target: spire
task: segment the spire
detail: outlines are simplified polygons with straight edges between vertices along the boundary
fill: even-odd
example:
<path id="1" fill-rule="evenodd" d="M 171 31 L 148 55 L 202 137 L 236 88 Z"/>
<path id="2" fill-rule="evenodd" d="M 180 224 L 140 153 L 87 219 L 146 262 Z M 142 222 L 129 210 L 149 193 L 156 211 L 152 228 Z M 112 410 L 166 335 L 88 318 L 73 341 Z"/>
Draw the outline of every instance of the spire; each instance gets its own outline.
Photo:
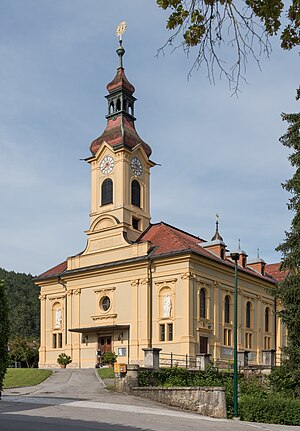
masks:
<path id="1" fill-rule="evenodd" d="M 104 141 L 114 148 L 119 148 L 126 147 L 131 149 L 140 144 L 141 144 L 148 157 L 151 155 L 151 148 L 139 136 L 135 129 L 134 105 L 136 98 L 132 95 L 135 91 L 134 86 L 130 83 L 126 77 L 123 65 L 123 58 L 125 51 L 123 45 L 122 36 L 126 28 L 126 24 L 123 20 L 118 27 L 116 32 L 119 37 L 119 45 L 116 52 L 119 57 L 119 65 L 115 77 L 106 87 L 109 94 L 105 96 L 108 102 L 107 126 L 102 135 L 93 141 L 90 147 L 91 152 L 95 155 L 101 145 Z"/>
<path id="2" fill-rule="evenodd" d="M 125 49 L 124 49 L 122 44 L 122 40 L 120 40 L 120 44 L 117 50 L 116 51 L 119 57 L 119 68 L 123 68 L 123 62 L 122 58 L 125 53 Z"/>
<path id="3" fill-rule="evenodd" d="M 223 239 L 219 232 L 219 215 L 217 211 L 216 216 L 216 230 L 214 235 L 211 240 L 211 241 L 218 240 L 223 241 Z"/>

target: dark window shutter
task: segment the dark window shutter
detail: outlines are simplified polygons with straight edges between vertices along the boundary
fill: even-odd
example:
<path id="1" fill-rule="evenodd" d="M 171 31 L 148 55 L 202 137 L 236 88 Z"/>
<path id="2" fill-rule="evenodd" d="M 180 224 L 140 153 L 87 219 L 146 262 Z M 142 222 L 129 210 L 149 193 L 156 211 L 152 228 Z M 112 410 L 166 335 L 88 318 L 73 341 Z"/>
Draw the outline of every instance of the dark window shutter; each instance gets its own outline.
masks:
<path id="1" fill-rule="evenodd" d="M 131 204 L 136 206 L 140 207 L 140 185 L 138 181 L 137 180 L 133 180 L 131 186 Z"/>
<path id="2" fill-rule="evenodd" d="M 113 183 L 111 179 L 109 178 L 108 178 L 104 180 L 101 187 L 101 205 L 103 205 L 113 203 Z"/>

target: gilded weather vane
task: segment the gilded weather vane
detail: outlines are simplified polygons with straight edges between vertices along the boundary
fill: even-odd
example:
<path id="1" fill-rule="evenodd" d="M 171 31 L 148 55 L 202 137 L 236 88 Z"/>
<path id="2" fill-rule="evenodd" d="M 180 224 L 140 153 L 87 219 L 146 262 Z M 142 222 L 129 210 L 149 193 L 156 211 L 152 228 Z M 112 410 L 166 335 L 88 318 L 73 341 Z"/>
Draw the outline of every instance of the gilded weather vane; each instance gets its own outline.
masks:
<path id="1" fill-rule="evenodd" d="M 122 36 L 125 31 L 127 26 L 125 21 L 122 21 L 118 26 L 116 30 L 116 34 L 119 36 L 119 40 L 122 41 Z"/>

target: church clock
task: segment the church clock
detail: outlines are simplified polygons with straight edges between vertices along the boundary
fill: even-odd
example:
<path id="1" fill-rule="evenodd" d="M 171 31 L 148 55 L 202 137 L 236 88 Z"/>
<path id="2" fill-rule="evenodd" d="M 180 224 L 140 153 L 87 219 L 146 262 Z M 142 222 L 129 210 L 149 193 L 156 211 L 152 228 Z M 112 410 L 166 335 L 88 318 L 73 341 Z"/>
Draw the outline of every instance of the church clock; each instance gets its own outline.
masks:
<path id="1" fill-rule="evenodd" d="M 105 156 L 101 162 L 100 165 L 100 169 L 103 174 L 108 174 L 113 170 L 114 164 L 114 159 L 110 156 Z"/>
<path id="2" fill-rule="evenodd" d="M 135 175 L 139 176 L 141 175 L 143 171 L 142 164 L 138 158 L 137 157 L 133 157 L 131 160 L 130 165 L 132 170 Z"/>

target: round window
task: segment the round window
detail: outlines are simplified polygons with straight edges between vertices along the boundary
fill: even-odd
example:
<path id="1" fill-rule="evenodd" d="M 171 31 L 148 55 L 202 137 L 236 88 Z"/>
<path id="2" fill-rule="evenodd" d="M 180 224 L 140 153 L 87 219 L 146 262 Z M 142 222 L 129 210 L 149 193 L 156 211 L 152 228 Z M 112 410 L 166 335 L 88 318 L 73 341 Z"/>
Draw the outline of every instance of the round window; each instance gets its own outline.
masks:
<path id="1" fill-rule="evenodd" d="M 101 307 L 103 311 L 107 311 L 110 307 L 111 302 L 109 297 L 108 296 L 104 296 L 101 301 Z"/>

